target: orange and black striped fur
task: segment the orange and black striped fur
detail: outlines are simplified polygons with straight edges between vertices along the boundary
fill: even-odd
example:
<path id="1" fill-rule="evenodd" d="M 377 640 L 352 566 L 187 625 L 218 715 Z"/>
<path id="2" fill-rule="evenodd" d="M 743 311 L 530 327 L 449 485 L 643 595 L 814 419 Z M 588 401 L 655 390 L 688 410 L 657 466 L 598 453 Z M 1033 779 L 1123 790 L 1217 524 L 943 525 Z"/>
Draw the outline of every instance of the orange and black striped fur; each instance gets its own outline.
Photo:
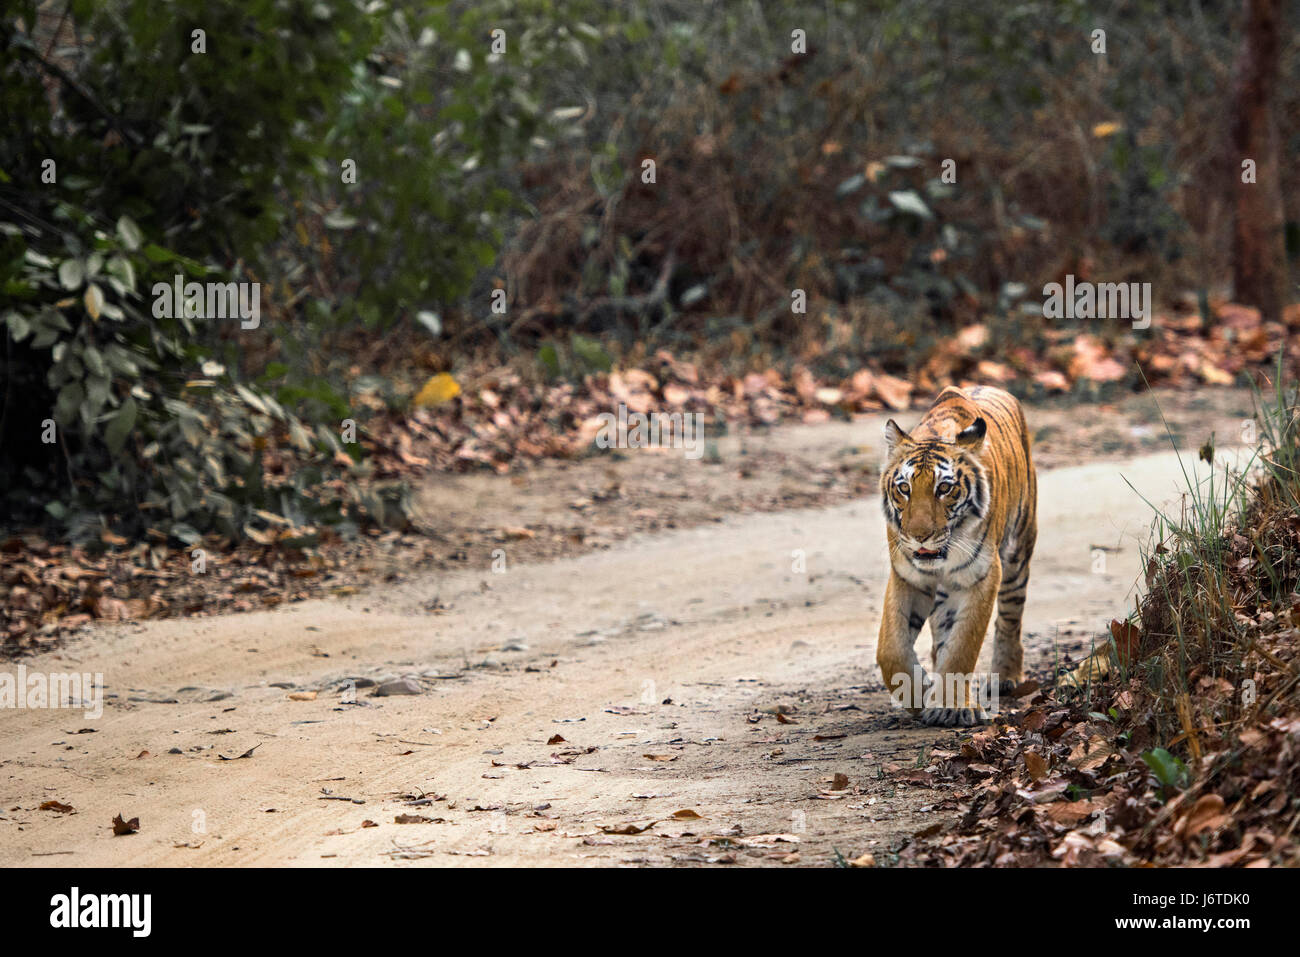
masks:
<path id="1" fill-rule="evenodd" d="M 1024 678 L 1021 627 L 1029 569 L 1036 536 L 1036 481 L 1026 424 L 1018 400 L 1000 389 L 985 387 L 945 389 L 909 436 L 891 419 L 884 429 L 889 452 L 881 483 L 891 567 L 876 655 L 889 691 L 928 725 L 972 725 L 988 719 L 969 685 L 994 607 L 998 603 L 992 677 L 1002 691 L 1010 690 Z M 913 646 L 927 618 L 933 638 L 933 675 L 924 675 Z"/>

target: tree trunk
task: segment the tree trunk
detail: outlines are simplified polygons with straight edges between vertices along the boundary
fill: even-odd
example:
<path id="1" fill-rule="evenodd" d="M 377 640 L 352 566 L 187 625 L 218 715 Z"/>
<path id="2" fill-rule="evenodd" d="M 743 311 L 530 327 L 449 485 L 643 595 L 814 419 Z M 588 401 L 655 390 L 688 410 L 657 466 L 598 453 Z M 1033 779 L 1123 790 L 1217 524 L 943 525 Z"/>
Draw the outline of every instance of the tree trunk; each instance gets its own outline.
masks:
<path id="1" fill-rule="evenodd" d="M 1279 140 L 1274 107 L 1279 70 L 1279 55 L 1283 0 L 1245 0 L 1244 36 L 1233 82 L 1231 133 L 1232 173 L 1235 193 L 1232 262 L 1235 300 L 1259 308 L 1265 320 L 1280 321 L 1288 292 L 1283 209 L 1279 160 Z M 1254 160 L 1254 182 L 1248 182 L 1243 162 Z"/>

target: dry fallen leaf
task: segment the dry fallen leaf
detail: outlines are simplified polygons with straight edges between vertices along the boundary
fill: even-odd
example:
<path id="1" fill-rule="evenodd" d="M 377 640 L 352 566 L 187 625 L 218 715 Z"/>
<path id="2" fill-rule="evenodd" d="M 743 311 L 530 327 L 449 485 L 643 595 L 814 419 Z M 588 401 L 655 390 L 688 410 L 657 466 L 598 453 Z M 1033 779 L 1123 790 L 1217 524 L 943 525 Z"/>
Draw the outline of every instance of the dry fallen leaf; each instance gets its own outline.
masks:
<path id="1" fill-rule="evenodd" d="M 873 383 L 875 395 L 891 409 L 897 411 L 906 411 L 910 405 L 910 395 L 914 387 L 913 383 L 902 378 L 884 374 L 874 376 Z"/>
<path id="2" fill-rule="evenodd" d="M 1033 378 L 1035 382 L 1049 392 L 1068 392 L 1070 387 L 1069 381 L 1064 374 L 1055 370 L 1046 370 L 1036 374 Z"/>
<path id="3" fill-rule="evenodd" d="M 1068 759 L 1070 765 L 1081 770 L 1091 770 L 1101 766 L 1116 751 L 1114 747 L 1100 735 L 1094 734 L 1085 742 L 1081 742 L 1073 748 Z"/>
<path id="4" fill-rule="evenodd" d="M 1084 687 L 1092 683 L 1096 683 L 1109 674 L 1112 668 L 1113 657 L 1110 645 L 1106 643 L 1086 657 L 1070 674 L 1065 680 L 1079 687 Z"/>
<path id="5" fill-rule="evenodd" d="M 1048 765 L 1045 759 L 1038 753 L 1031 751 L 1026 751 L 1024 755 L 1025 765 L 1030 776 L 1033 781 L 1041 781 L 1047 776 L 1048 770 Z"/>
<path id="6" fill-rule="evenodd" d="M 1220 795 L 1211 793 L 1200 797 L 1175 826 L 1175 830 L 1185 841 L 1204 831 L 1217 829 L 1227 823 L 1231 819 L 1224 813 L 1225 801 Z"/>
<path id="7" fill-rule="evenodd" d="M 1110 631 L 1115 644 L 1117 660 L 1122 667 L 1128 667 L 1139 658 L 1141 633 L 1137 625 L 1130 621 L 1121 621 L 1117 619 L 1113 619 L 1110 624 Z"/>
<path id="8" fill-rule="evenodd" d="M 1072 827 L 1091 815 L 1098 808 L 1090 801 L 1083 800 L 1068 802 L 1057 802 L 1047 805 L 1045 812 L 1052 821 L 1066 827 Z"/>
<path id="9" fill-rule="evenodd" d="M 728 842 L 745 847 L 755 847 L 759 848 L 772 847 L 779 843 L 799 843 L 800 839 L 797 835 L 788 833 L 775 833 L 755 835 L 746 837 L 736 836 L 724 838 Z"/>
<path id="10" fill-rule="evenodd" d="M 120 813 L 112 820 L 113 832 L 115 836 L 129 835 L 138 832 L 140 826 L 140 822 L 138 817 L 126 821 Z"/>
<path id="11" fill-rule="evenodd" d="M 640 834 L 648 830 L 655 825 L 658 821 L 651 821 L 643 825 L 631 824 L 601 826 L 601 831 L 606 834 L 617 835 L 633 835 Z"/>
<path id="12" fill-rule="evenodd" d="M 1052 857 L 1061 861 L 1066 866 L 1075 866 L 1079 861 L 1079 856 L 1082 851 L 1094 849 L 1094 842 L 1089 836 L 1077 831 L 1068 832 L 1052 852 Z"/>
<path id="13" fill-rule="evenodd" d="M 220 760 L 227 761 L 250 758 L 256 749 L 262 745 L 259 743 L 241 754 L 240 754 L 233 758 L 224 755 L 218 754 L 218 759 Z"/>

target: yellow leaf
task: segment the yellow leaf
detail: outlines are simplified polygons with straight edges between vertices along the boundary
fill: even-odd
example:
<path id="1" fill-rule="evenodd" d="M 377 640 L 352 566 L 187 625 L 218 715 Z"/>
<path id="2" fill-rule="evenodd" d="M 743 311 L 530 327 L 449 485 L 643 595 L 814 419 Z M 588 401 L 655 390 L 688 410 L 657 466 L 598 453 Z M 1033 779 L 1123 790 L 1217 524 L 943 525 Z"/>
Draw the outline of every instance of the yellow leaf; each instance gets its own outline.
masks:
<path id="1" fill-rule="evenodd" d="M 1115 122 L 1104 122 L 1095 125 L 1092 130 L 1092 135 L 1096 138 L 1104 138 L 1113 135 L 1122 129 L 1122 124 Z"/>
<path id="2" fill-rule="evenodd" d="M 461 390 L 459 385 L 451 374 L 441 373 L 430 378 L 424 385 L 414 399 L 415 407 L 430 407 L 439 405 L 457 396 Z"/>
<path id="3" fill-rule="evenodd" d="M 98 319 L 104 303 L 104 298 L 102 292 L 96 285 L 92 283 L 86 289 L 83 299 L 85 307 L 92 319 Z"/>

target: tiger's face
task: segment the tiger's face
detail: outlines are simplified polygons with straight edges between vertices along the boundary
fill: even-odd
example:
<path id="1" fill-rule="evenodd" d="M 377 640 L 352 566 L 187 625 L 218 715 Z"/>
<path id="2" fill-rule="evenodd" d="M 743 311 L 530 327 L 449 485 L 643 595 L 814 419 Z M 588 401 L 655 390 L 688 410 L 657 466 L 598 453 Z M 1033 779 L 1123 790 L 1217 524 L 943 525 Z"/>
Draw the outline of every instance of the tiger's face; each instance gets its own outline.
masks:
<path id="1" fill-rule="evenodd" d="M 914 441 L 891 420 L 885 426 L 890 458 L 881 479 L 882 505 L 887 523 L 893 531 L 895 557 L 901 557 L 918 569 L 935 570 L 973 556 L 979 529 L 989 503 L 988 481 L 976 455 L 983 441 L 986 427 L 982 417 L 956 437 L 955 443 L 935 440 Z"/>

